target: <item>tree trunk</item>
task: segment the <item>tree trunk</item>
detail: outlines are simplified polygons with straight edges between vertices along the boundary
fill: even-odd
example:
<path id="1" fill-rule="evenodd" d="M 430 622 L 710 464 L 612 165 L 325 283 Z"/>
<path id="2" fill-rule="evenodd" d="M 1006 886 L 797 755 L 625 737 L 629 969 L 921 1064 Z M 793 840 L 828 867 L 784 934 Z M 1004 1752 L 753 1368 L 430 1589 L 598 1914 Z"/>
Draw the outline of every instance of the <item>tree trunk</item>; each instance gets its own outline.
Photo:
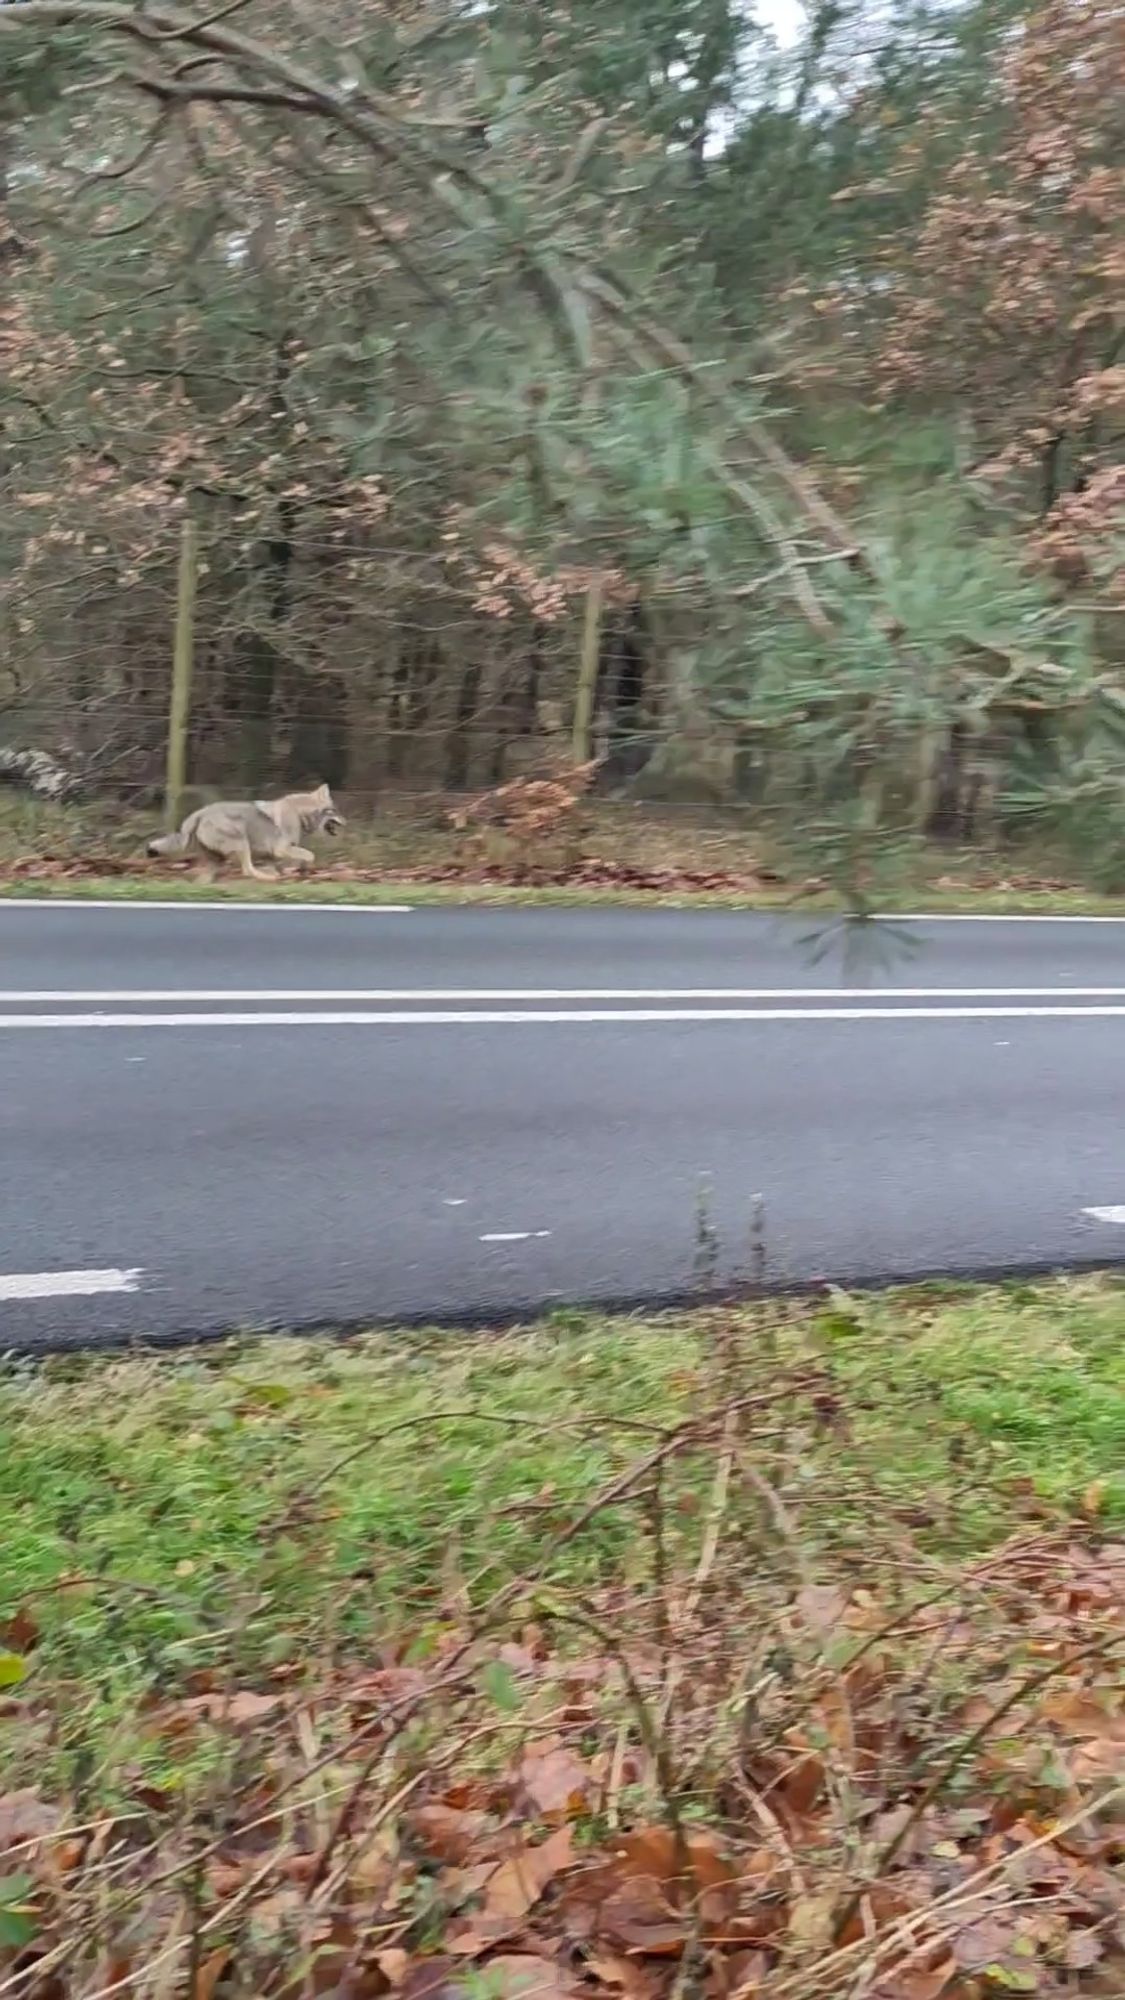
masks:
<path id="1" fill-rule="evenodd" d="M 471 744 L 471 724 L 476 712 L 482 676 L 482 665 L 475 663 L 467 666 L 462 675 L 457 702 L 454 728 L 448 740 L 446 759 L 445 784 L 450 791 L 464 789 L 468 778 Z"/>

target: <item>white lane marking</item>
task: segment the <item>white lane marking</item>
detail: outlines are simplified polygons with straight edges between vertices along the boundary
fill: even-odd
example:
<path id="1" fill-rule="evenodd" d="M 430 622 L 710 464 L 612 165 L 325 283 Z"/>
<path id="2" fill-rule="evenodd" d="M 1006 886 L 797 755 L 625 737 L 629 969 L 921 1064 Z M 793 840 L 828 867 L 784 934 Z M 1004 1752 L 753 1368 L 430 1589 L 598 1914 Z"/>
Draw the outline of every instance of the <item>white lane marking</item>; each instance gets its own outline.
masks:
<path id="1" fill-rule="evenodd" d="M 478 1240 L 487 1243 L 500 1243 L 517 1242 L 535 1239 L 547 1238 L 551 1235 L 551 1231 L 542 1229 L 533 1231 L 495 1232 L 482 1234 Z"/>
<path id="2" fill-rule="evenodd" d="M 466 1205 L 467 1198 L 443 1198 L 443 1205 L 454 1207 Z"/>
<path id="3" fill-rule="evenodd" d="M 734 1008 L 552 1009 L 368 1011 L 260 1012 L 71 1013 L 0 1014 L 0 1032 L 15 1029 L 83 1029 L 185 1027 L 273 1027 L 538 1025 L 698 1022 L 778 1022 L 966 1020 L 1024 1018 L 1096 1018 L 1125 1017 L 1125 1004 L 1076 1006 L 1068 1005 L 785 1007 Z"/>
<path id="4" fill-rule="evenodd" d="M 701 1000 L 870 1001 L 881 999 L 1022 999 L 1054 994 L 1068 999 L 1125 997 L 1125 985 L 1077 986 L 1056 983 L 1036 986 L 930 987 L 885 986 L 784 988 L 778 987 L 519 989 L 210 989 L 0 990 L 0 1005 L 28 1004 L 261 1003 L 306 1001 L 367 1002 L 525 1002 Z"/>
<path id="5" fill-rule="evenodd" d="M 1094 1206 L 1083 1208 L 1082 1213 L 1097 1221 L 1110 1224 L 1125 1225 L 1125 1205 L 1110 1205 L 1106 1206 Z"/>
<path id="6" fill-rule="evenodd" d="M 140 1268 L 127 1269 L 78 1270 L 0 1275 L 0 1301 L 47 1299 L 62 1296 L 85 1296 L 103 1293 L 136 1292 L 142 1272 Z"/>
<path id="7" fill-rule="evenodd" d="M 881 913 L 873 917 L 873 921 L 887 923 L 935 923 L 1114 924 L 1125 923 L 1125 915 L 1113 914 L 1057 914 L 1037 912 L 982 913 L 911 912 L 898 914 Z"/>
<path id="8" fill-rule="evenodd" d="M 0 909 L 36 908 L 139 910 L 232 910 L 244 913 L 248 911 L 292 911 L 370 915 L 412 913 L 415 906 L 398 904 L 322 903 L 278 901 L 264 902 L 192 899 L 49 897 L 7 897 L 0 895 Z"/>

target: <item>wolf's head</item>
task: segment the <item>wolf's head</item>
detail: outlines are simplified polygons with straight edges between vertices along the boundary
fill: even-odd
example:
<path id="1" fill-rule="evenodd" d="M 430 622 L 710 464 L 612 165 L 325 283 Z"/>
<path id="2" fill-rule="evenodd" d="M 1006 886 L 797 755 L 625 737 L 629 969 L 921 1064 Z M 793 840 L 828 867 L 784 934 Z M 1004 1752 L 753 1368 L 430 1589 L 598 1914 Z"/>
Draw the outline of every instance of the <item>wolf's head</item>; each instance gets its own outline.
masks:
<path id="1" fill-rule="evenodd" d="M 303 827 L 310 833 L 321 832 L 334 835 L 347 824 L 334 802 L 329 787 L 326 782 L 301 798 L 300 814 Z"/>

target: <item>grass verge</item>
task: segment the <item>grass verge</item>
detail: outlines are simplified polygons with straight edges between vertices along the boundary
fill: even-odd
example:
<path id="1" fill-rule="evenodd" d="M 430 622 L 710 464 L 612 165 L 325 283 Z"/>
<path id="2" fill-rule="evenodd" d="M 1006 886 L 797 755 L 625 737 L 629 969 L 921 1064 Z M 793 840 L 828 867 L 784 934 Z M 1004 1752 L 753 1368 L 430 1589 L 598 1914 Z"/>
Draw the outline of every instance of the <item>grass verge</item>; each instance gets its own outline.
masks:
<path id="1" fill-rule="evenodd" d="M 0 1991 L 32 1995 L 404 1994 L 406 2000 L 560 2000 L 566 1994 L 806 2000 L 990 2000 L 997 1992 L 1110 1993 L 1125 1984 L 1122 1649 L 1125 1645 L 1125 1397 L 1124 1290 L 1107 1278 L 998 1288 L 931 1287 L 873 1297 L 613 1321 L 569 1313 L 515 1335 L 257 1341 L 180 1355 L 13 1364 L 0 1385 L 4 1605 L 0 1611 Z"/>
<path id="2" fill-rule="evenodd" d="M 15 795 L 0 795 L 0 896 L 145 901 L 319 902 L 363 907 L 406 901 L 415 904 L 627 905 L 839 912 L 840 898 L 800 877 L 773 855 L 765 832 L 722 816 L 601 802 L 592 809 L 584 859 L 556 872 L 546 848 L 526 880 L 514 880 L 511 867 L 487 869 L 471 858 L 441 810 L 388 805 L 374 821 L 350 814 L 348 833 L 337 849 L 326 845 L 311 879 L 290 878 L 276 885 L 228 878 L 211 887 L 191 869 L 146 863 L 142 855 L 153 819 L 133 814 L 112 819 L 90 807 L 51 807 Z M 885 907 L 1000 914 L 1125 914 L 1125 898 L 1093 893 L 1060 876 L 1053 858 L 943 849 L 919 852 L 881 887 L 878 902 Z"/>
<path id="3" fill-rule="evenodd" d="M 435 882 L 390 876 L 377 881 L 340 881 L 326 875 L 276 885 L 224 882 L 211 886 L 183 875 L 141 876 L 4 877 L 0 868 L 0 900 L 42 899 L 251 903 L 268 905 L 309 904 L 374 907 L 405 903 L 417 906 L 695 907 L 812 915 L 840 914 L 840 901 L 825 893 L 767 889 L 743 890 L 631 888 L 579 883 L 570 885 L 514 884 L 465 880 Z M 1080 890 L 934 889 L 921 882 L 913 895 L 923 912 L 936 914 L 1125 916 L 1125 898 L 1094 895 Z"/>

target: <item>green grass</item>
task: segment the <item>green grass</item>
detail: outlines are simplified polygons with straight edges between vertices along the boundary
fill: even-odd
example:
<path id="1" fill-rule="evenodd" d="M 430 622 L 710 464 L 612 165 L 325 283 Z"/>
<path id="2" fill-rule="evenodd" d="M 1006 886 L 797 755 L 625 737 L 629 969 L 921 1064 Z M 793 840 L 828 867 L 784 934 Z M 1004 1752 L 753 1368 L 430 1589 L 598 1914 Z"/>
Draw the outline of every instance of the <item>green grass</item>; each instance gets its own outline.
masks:
<path id="1" fill-rule="evenodd" d="M 747 909 L 778 909 L 792 906 L 793 894 L 755 895 L 716 891 L 667 893 L 592 886 L 543 886 L 386 878 L 379 881 L 340 881 L 322 876 L 273 884 L 224 880 L 214 885 L 183 875 L 4 879 L 0 869 L 0 901 L 34 898 L 107 899 L 127 901 L 227 902 L 262 904 L 325 904 L 377 907 L 390 904 L 433 905 L 549 905 L 566 907 L 596 905 L 681 907 L 694 904 Z M 832 907 L 826 899 L 801 899 L 801 910 Z"/>
<path id="2" fill-rule="evenodd" d="M 419 906 L 548 906 L 703 907 L 812 914 L 840 913 L 839 901 L 822 892 L 798 895 L 792 890 L 705 890 L 657 891 L 588 885 L 550 886 L 388 879 L 376 882 L 343 882 L 324 877 L 273 885 L 227 881 L 212 886 L 182 875 L 4 879 L 0 868 L 0 900 L 47 898 L 193 902 L 220 901 L 261 904 L 309 903 L 375 907 L 403 903 Z M 993 889 L 935 890 L 920 884 L 916 892 L 919 908 L 931 913 L 1125 915 L 1125 898 L 1101 896 L 1079 890 L 1026 891 Z"/>
<path id="3" fill-rule="evenodd" d="M 817 1573 L 862 1575 L 878 1549 L 910 1543 L 937 1563 L 986 1549 L 1024 1520 L 1069 1516 L 1092 1506 L 1106 1522 L 1125 1518 L 1125 1289 L 1107 1278 L 990 1289 L 947 1287 L 800 1306 L 609 1320 L 566 1313 L 528 1330 L 493 1336 L 376 1334 L 344 1342 L 272 1338 L 164 1357 L 63 1358 L 13 1366 L 0 1382 L 0 1507 L 4 1545 L 0 1626 L 29 1617 L 37 1628 L 19 1733 L 5 1722 L 9 1768 L 45 1765 L 70 1785 L 77 1769 L 97 1768 L 109 1790 L 167 1755 L 138 1722 L 145 1706 L 219 1671 L 250 1678 L 318 1660 L 430 1656 L 450 1626 L 544 1562 L 551 1589 L 643 1596 L 653 1556 L 636 1505 L 606 1505 L 577 1533 L 581 1512 L 651 1446 L 654 1428 L 685 1422 L 724 1394 L 781 1396 L 750 1421 L 749 1443 Z M 684 1462 L 664 1497 L 675 1541 L 698 1535 L 715 1462 L 712 1447 Z"/>

